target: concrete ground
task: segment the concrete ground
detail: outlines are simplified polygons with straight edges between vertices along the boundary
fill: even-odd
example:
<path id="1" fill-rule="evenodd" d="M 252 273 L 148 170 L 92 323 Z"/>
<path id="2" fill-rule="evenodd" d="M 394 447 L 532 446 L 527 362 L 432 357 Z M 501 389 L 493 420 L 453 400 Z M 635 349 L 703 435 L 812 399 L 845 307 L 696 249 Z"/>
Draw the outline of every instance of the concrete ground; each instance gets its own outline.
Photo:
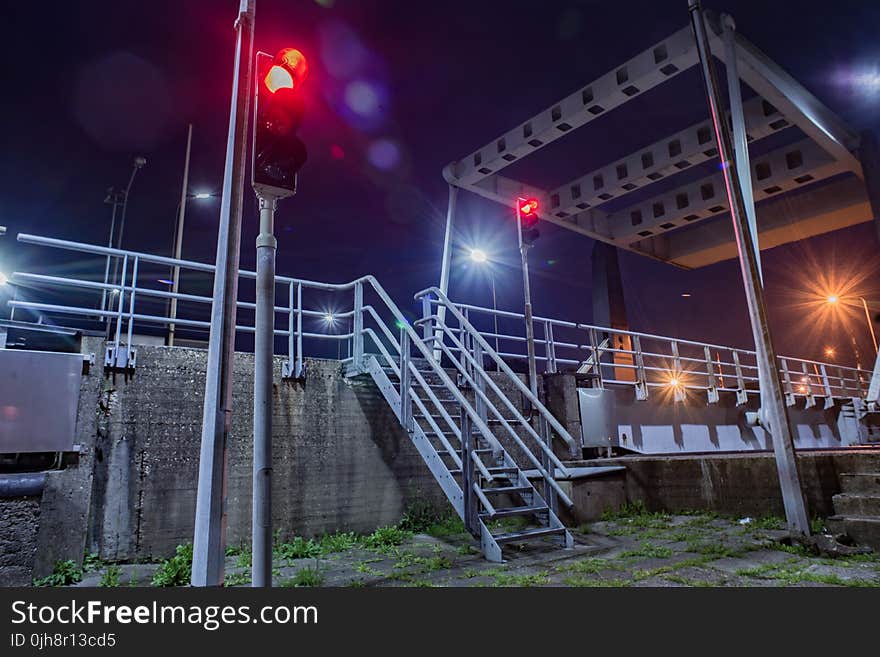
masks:
<path id="1" fill-rule="evenodd" d="M 295 539 L 277 546 L 273 572 L 275 586 L 381 587 L 390 586 L 522 586 L 651 586 L 655 587 L 692 586 L 778 587 L 783 586 L 880 586 L 880 555 L 874 553 L 823 559 L 800 546 L 786 545 L 780 519 L 725 519 L 706 514 L 673 515 L 632 510 L 574 530 L 576 546 L 571 550 L 561 550 L 548 543 L 537 542 L 505 548 L 506 563 L 492 564 L 481 558 L 475 541 L 463 531 L 458 519 L 436 522 L 416 532 L 387 527 L 366 538 L 343 533 L 312 540 Z M 171 562 L 164 564 L 125 564 L 116 566 L 94 563 L 77 586 L 120 585 L 150 586 L 157 571 L 172 583 L 186 584 L 188 564 Z M 248 585 L 250 577 L 250 553 L 229 548 L 226 566 L 226 581 L 229 586 Z"/>

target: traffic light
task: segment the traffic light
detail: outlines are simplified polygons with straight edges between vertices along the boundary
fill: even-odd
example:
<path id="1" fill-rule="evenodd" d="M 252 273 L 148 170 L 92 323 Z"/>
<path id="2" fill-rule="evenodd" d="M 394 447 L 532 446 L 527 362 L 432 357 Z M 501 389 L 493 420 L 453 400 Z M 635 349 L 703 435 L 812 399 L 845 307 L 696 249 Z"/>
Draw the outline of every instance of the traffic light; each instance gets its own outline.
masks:
<path id="1" fill-rule="evenodd" d="M 540 234 L 536 226 L 539 220 L 538 213 L 538 204 L 537 200 L 533 198 L 529 199 L 519 198 L 517 201 L 517 216 L 523 244 L 532 245 L 536 241 Z"/>
<path id="2" fill-rule="evenodd" d="M 300 51 L 292 48 L 285 48 L 277 53 L 274 58 L 264 52 L 257 53 L 256 66 L 256 80 L 257 84 L 252 172 L 252 184 L 257 191 L 270 194 L 280 198 L 292 195 L 296 190 L 296 173 L 305 163 L 307 156 L 305 144 L 296 136 L 304 114 L 304 102 L 302 86 L 308 74 L 307 60 Z"/>

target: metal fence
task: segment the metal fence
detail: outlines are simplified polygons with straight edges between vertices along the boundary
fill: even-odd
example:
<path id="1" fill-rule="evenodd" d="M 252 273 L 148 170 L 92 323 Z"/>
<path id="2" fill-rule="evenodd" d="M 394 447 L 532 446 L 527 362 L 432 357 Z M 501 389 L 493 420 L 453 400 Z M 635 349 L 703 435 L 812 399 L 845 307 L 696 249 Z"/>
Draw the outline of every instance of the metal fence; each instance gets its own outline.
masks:
<path id="1" fill-rule="evenodd" d="M 16 287 L 16 296 L 8 305 L 45 317 L 65 316 L 100 322 L 116 344 L 132 345 L 136 329 L 176 326 L 178 333 L 207 337 L 214 265 L 20 233 L 19 242 L 103 258 L 119 258 L 121 279 L 107 284 L 90 279 L 87 274 L 61 276 L 15 271 L 10 280 Z M 596 386 L 611 384 L 633 386 L 637 399 L 647 399 L 653 390 L 663 389 L 677 399 L 702 391 L 712 403 L 721 391 L 735 392 L 743 403 L 749 394 L 758 394 L 758 374 L 754 351 L 535 316 L 537 360 L 544 372 L 575 371 L 593 378 Z M 387 325 L 403 330 L 407 321 L 395 308 L 379 285 L 369 276 L 348 283 L 334 284 L 276 276 L 276 338 L 286 343 L 285 377 L 301 375 L 304 355 L 329 357 L 348 362 L 371 345 L 388 347 Z M 780 375 L 790 403 L 802 396 L 810 406 L 818 399 L 865 398 L 870 374 L 863 369 L 785 356 L 778 359 Z M 507 363 L 525 362 L 527 354 L 523 314 L 464 304 L 454 304 Z M 253 333 L 254 302 L 238 300 L 237 332 Z M 166 272 L 178 265 L 182 271 L 178 293 L 157 286 L 156 272 Z M 240 299 L 247 294 L 247 285 L 257 277 L 254 271 L 240 270 Z M 60 293 L 58 304 L 31 299 L 36 290 Z M 124 350 L 115 350 L 108 365 L 119 367 L 131 366 Z M 101 294 L 108 294 L 111 302 L 107 310 L 100 307 Z M 177 314 L 173 319 L 168 306 L 171 299 L 177 299 Z M 99 270 L 80 262 L 83 273 Z M 437 299 L 432 300 L 425 312 L 431 315 Z"/>
<path id="2" fill-rule="evenodd" d="M 544 372 L 574 371 L 593 378 L 597 387 L 612 384 L 633 386 L 637 399 L 647 399 L 652 391 L 662 390 L 677 400 L 698 392 L 705 394 L 710 403 L 717 401 L 719 391 L 735 392 L 743 404 L 748 394 L 759 394 L 756 354 L 751 350 L 535 316 L 534 320 L 536 340 L 536 360 Z M 782 383 L 790 405 L 799 397 L 805 398 L 807 406 L 815 405 L 816 398 L 824 398 L 829 406 L 834 398 L 865 398 L 871 373 L 859 368 L 780 355 L 777 361 Z M 466 304 L 455 304 L 506 361 L 527 361 L 527 350 L 524 327 L 525 315 Z"/>

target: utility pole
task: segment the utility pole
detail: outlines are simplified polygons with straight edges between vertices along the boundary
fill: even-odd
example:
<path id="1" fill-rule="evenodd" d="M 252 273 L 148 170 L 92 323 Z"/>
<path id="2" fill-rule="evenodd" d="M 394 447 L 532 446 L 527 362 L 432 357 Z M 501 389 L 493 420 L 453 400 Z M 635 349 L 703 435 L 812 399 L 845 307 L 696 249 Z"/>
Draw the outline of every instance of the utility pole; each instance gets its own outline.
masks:
<path id="1" fill-rule="evenodd" d="M 112 214 L 110 231 L 107 246 L 109 248 L 113 248 L 117 211 L 122 199 L 122 192 L 116 190 L 112 187 L 107 189 L 104 203 L 112 205 Z M 108 285 L 109 277 L 111 260 L 111 256 L 107 255 L 105 262 L 105 269 L 103 281 L 104 285 Z M 101 311 L 105 310 L 107 306 L 107 289 L 102 290 Z M 101 321 L 106 321 L 106 317 L 102 316 Z"/>
<path id="2" fill-rule="evenodd" d="M 186 151 L 177 226 L 173 259 L 181 260 L 185 214 L 188 194 L 188 179 L 191 150 L 192 126 L 191 122 L 188 126 Z M 172 322 L 169 324 L 167 346 L 174 346 L 175 330 L 175 325 L 173 321 L 177 317 L 177 295 L 179 287 L 180 265 L 174 265 L 172 275 L 172 292 L 175 296 L 171 298 L 169 315 Z"/>
<path id="3" fill-rule="evenodd" d="M 224 578 L 226 511 L 226 462 L 232 398 L 232 383 L 242 207 L 247 146 L 247 136 L 251 91 L 251 70 L 255 8 L 255 0 L 241 0 L 235 27 L 237 31 L 229 128 L 221 203 L 207 367 L 195 521 L 192 573 L 192 586 L 222 586 Z"/>
<path id="4" fill-rule="evenodd" d="M 253 461 L 252 540 L 252 587 L 266 587 L 272 585 L 272 502 L 271 498 L 272 458 L 273 362 L 275 319 L 275 266 L 277 243 L 274 233 L 274 217 L 278 200 L 293 196 L 296 192 L 297 172 L 306 160 L 306 147 L 295 135 L 303 116 L 303 98 L 300 90 L 308 72 L 308 64 L 300 51 L 285 47 L 273 57 L 265 53 L 257 53 L 256 68 L 255 120 L 252 165 L 252 184 L 260 206 L 260 230 L 256 240 L 257 253 L 254 371 Z"/>
<path id="5" fill-rule="evenodd" d="M 785 398 L 779 376 L 776 357 L 772 342 L 754 238 L 745 205 L 743 189 L 751 183 L 751 176 L 742 179 L 734 157 L 734 150 L 727 119 L 722 115 L 721 100 L 704 17 L 699 0 L 689 0 L 689 9 L 703 76 L 710 113 L 713 124 L 725 182 L 756 350 L 759 373 L 763 372 L 762 383 L 766 388 L 762 393 L 761 420 L 772 436 L 783 501 L 789 530 L 808 537 L 810 533 L 809 520 L 800 480 Z"/>

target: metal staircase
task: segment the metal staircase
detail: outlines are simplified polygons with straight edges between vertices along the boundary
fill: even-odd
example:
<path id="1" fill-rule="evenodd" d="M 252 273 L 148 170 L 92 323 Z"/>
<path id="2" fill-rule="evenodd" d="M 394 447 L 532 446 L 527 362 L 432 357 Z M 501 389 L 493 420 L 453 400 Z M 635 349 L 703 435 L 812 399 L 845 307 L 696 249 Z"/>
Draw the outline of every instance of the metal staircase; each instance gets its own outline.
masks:
<path id="1" fill-rule="evenodd" d="M 362 291 L 356 288 L 353 321 L 354 352 L 347 371 L 349 375 L 369 373 L 469 532 L 480 541 L 483 554 L 490 561 L 501 562 L 503 544 L 550 538 L 560 546 L 572 547 L 572 537 L 557 515 L 558 504 L 571 508 L 573 504 L 554 477 L 568 471 L 549 446 L 551 431 L 570 446 L 575 441 L 451 303 L 434 288 L 419 294 L 425 313 L 415 324 L 424 330 L 421 337 L 373 280 L 369 281 L 395 317 L 396 335 L 373 307 L 363 304 Z M 521 395 L 532 408 L 528 418 L 519 409 Z M 445 308 L 449 323 L 434 312 L 438 306 Z M 489 361 L 497 371 L 490 376 L 484 366 Z M 530 480 L 527 471 L 539 482 L 537 488 Z M 364 319 L 373 320 L 371 327 L 364 327 Z"/>

